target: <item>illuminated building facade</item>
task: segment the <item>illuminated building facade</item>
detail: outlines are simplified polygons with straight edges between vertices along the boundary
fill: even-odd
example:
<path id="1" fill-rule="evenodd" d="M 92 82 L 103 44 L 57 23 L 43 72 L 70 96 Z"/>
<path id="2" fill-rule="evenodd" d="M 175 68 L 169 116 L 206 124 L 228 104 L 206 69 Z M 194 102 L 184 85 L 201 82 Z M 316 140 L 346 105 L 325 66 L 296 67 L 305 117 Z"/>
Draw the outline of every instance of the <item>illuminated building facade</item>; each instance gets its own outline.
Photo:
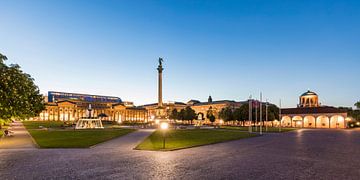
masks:
<path id="1" fill-rule="evenodd" d="M 211 109 L 212 112 L 216 119 L 216 124 L 220 120 L 219 116 L 219 112 L 224 108 L 229 107 L 233 109 L 240 107 L 243 104 L 248 102 L 238 102 L 231 100 L 223 100 L 213 101 L 211 96 L 210 95 L 207 102 L 201 102 L 197 100 L 191 100 L 187 102 L 187 105 L 191 106 L 191 108 L 195 110 L 195 111 L 198 115 L 198 119 L 201 120 L 201 119 L 206 121 L 203 123 L 210 123 L 210 122 L 207 118 L 206 119 L 208 110 Z"/>
<path id="2" fill-rule="evenodd" d="M 347 126 L 346 120 L 348 122 L 347 114 L 346 110 L 344 110 L 329 106 L 321 106 L 318 100 L 318 95 L 312 91 L 308 91 L 304 93 L 299 97 L 299 103 L 297 108 L 289 108 L 281 109 L 282 114 L 281 115 L 281 122 L 282 126 L 286 127 L 309 128 L 346 128 Z"/>
<path id="3" fill-rule="evenodd" d="M 173 109 L 177 109 L 179 111 L 187 106 L 185 103 L 179 102 L 168 102 L 166 103 L 162 103 L 162 106 L 164 110 L 165 117 L 168 118 L 173 110 Z M 142 107 L 146 109 L 149 115 L 149 119 L 154 120 L 158 112 L 158 103 L 155 103 L 151 104 L 147 104 L 140 107 Z"/>
<path id="4" fill-rule="evenodd" d="M 49 91 L 47 99 L 49 101 L 45 102 L 46 108 L 43 112 L 40 113 L 39 117 L 35 117 L 34 119 L 41 120 L 69 121 L 76 121 L 81 118 L 88 117 L 97 117 L 103 120 L 115 121 L 119 122 L 126 121 L 133 121 L 146 122 L 148 118 L 147 109 L 139 107 L 135 107 L 132 102 L 123 102 L 120 98 L 111 96 L 103 96 L 84 94 L 70 93 Z M 87 114 L 89 105 L 90 103 L 92 108 L 91 114 Z"/>

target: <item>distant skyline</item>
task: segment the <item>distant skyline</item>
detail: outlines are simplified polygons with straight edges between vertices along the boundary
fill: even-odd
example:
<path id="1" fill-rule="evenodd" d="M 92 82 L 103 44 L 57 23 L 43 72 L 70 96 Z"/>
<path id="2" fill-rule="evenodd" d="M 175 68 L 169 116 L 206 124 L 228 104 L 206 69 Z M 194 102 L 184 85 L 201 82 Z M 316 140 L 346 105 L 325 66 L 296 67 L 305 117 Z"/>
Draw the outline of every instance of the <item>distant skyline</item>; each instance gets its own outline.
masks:
<path id="1" fill-rule="evenodd" d="M 251 96 L 258 98 L 261 90 L 265 99 L 278 104 L 281 97 L 283 107 L 296 107 L 300 95 L 308 89 L 318 93 L 320 102 L 324 105 L 353 107 L 354 103 L 360 99 L 359 69 L 360 65 L 360 2 L 355 0 L 284 1 L 280 0 L 187 1 L 102 1 L 98 0 L 86 1 L 5 0 L 0 2 L 0 52 L 10 58 L 6 63 L 17 63 L 34 78 L 42 93 L 47 94 L 47 91 L 59 91 L 116 96 L 139 105 L 157 102 L 157 58 L 164 57 L 163 88 L 164 101 L 177 101 L 186 102 L 191 99 L 206 101 L 210 94 L 214 100 L 230 100 L 243 101 Z"/>

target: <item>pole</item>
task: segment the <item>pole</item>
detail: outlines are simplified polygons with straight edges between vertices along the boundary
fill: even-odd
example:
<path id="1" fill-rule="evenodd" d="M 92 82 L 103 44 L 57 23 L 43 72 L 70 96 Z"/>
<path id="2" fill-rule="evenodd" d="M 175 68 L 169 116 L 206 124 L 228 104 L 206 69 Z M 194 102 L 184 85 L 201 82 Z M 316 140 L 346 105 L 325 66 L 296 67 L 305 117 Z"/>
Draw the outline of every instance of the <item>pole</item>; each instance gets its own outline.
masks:
<path id="1" fill-rule="evenodd" d="M 252 133 L 252 103 L 251 96 L 250 94 L 249 103 L 249 123 L 250 121 L 249 128 L 249 133 Z"/>
<path id="2" fill-rule="evenodd" d="M 280 120 L 279 132 L 281 132 L 282 123 L 281 118 L 281 100 L 280 98 L 279 107 L 279 122 Z"/>
<path id="3" fill-rule="evenodd" d="M 165 130 L 163 130 L 163 149 L 165 149 Z"/>
<path id="4" fill-rule="evenodd" d="M 266 133 L 268 130 L 268 100 L 266 100 Z"/>
<path id="5" fill-rule="evenodd" d="M 262 135 L 262 122 L 263 124 L 262 117 L 262 92 L 260 92 L 260 135 Z"/>
<path id="6" fill-rule="evenodd" d="M 257 125 L 258 121 L 258 113 L 257 115 L 258 107 L 258 100 L 256 100 L 255 111 L 255 130 L 257 133 L 258 129 Z"/>

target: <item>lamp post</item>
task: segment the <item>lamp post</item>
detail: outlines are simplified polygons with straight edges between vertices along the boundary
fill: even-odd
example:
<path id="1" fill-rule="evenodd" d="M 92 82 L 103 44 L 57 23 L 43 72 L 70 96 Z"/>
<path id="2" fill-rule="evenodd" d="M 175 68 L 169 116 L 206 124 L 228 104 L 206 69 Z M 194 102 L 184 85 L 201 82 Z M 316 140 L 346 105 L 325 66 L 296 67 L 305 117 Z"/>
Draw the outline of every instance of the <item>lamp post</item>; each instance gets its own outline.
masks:
<path id="1" fill-rule="evenodd" d="M 163 141 L 163 149 L 165 149 L 165 140 L 166 130 L 168 129 L 169 125 L 167 122 L 162 122 L 160 125 L 161 131 L 162 129 Z"/>

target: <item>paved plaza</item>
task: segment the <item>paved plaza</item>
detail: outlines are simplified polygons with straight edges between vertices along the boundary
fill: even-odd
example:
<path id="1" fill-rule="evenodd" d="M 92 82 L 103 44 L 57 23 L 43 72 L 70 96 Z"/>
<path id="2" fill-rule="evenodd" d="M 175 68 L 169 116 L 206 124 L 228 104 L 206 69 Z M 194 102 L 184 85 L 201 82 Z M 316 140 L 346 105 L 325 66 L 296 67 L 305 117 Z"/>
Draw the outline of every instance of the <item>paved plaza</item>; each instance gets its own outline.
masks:
<path id="1" fill-rule="evenodd" d="M 3 179 L 45 179 L 49 178 L 68 179 L 190 179 L 343 179 L 358 179 L 360 175 L 360 130 L 301 129 L 297 131 L 279 134 L 268 134 L 258 137 L 175 151 L 165 152 L 131 150 L 140 141 L 152 132 L 148 130 L 141 130 L 87 149 L 0 149 L 0 173 Z"/>

